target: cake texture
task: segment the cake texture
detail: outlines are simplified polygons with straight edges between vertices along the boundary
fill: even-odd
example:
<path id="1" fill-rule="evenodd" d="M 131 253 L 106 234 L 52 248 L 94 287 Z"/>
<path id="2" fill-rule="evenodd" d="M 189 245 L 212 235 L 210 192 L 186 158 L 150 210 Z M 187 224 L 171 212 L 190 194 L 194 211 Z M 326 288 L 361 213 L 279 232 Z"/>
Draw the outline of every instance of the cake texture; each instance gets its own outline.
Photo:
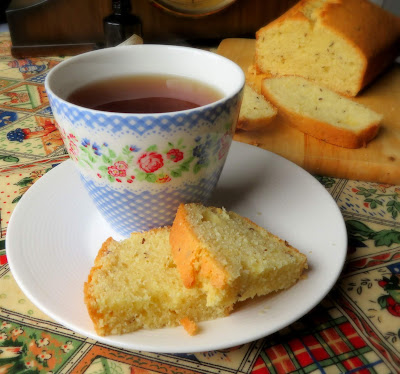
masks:
<path id="1" fill-rule="evenodd" d="M 265 79 L 262 85 L 262 92 L 265 97 L 278 108 L 279 115 L 287 119 L 291 125 L 303 132 L 328 143 L 347 148 L 358 148 L 364 146 L 377 135 L 382 116 L 364 106 L 321 86 L 316 85 L 301 77 L 288 76 Z"/>
<path id="2" fill-rule="evenodd" d="M 246 84 L 244 88 L 244 92 L 243 99 L 238 119 L 237 128 L 246 131 L 252 131 L 265 128 L 277 115 L 277 109 L 269 102 L 265 98 L 261 93 L 257 93 L 253 88 Z"/>
<path id="3" fill-rule="evenodd" d="M 262 81 L 267 78 L 273 77 L 271 74 L 267 73 L 263 73 L 258 70 L 256 65 L 257 64 L 253 63 L 248 68 L 245 75 L 246 79 L 246 84 L 250 86 L 252 89 L 258 93 L 262 93 L 261 92 Z"/>
<path id="4" fill-rule="evenodd" d="M 219 305 L 211 307 L 206 305 L 206 295 L 199 289 L 194 288 L 189 289 L 184 286 L 172 258 L 169 242 L 170 228 L 159 228 L 143 233 L 133 233 L 129 239 L 118 242 L 110 238 L 104 243 L 97 256 L 93 267 L 84 286 L 84 297 L 87 308 L 97 333 L 101 336 L 128 333 L 143 328 L 150 329 L 175 326 L 182 324 L 188 332 L 194 334 L 197 330 L 196 322 L 213 319 L 225 316 L 229 313 L 230 309 Z"/>
<path id="5" fill-rule="evenodd" d="M 170 238 L 172 253 L 184 284 L 189 289 L 202 289 L 207 296 L 207 306 L 230 306 L 236 302 L 277 291 L 289 288 L 297 282 L 307 267 L 307 257 L 291 246 L 285 241 L 275 236 L 246 218 L 221 208 L 207 207 L 197 204 L 181 204 L 178 209 L 177 214 L 171 229 Z"/>
<path id="6" fill-rule="evenodd" d="M 394 61 L 400 51 L 400 18 L 386 11 L 367 0 L 302 0 L 280 17 L 256 32 L 256 49 L 255 62 L 260 72 L 276 75 L 299 75 L 347 96 L 354 96 Z"/>

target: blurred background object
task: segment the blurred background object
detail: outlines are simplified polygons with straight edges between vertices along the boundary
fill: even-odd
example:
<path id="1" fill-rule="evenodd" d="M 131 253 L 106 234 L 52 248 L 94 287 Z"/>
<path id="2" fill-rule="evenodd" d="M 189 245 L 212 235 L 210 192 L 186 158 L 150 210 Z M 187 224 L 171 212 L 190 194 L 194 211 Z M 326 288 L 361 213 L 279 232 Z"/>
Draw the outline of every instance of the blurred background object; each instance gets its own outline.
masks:
<path id="1" fill-rule="evenodd" d="M 390 11 L 398 16 L 400 16 L 400 1 L 398 0 L 383 0 L 383 5 L 382 3 L 383 8 L 389 11 Z"/>
<path id="2" fill-rule="evenodd" d="M 12 54 L 16 57 L 27 57 L 59 54 L 70 55 L 119 43 L 109 41 L 114 37 L 118 39 L 129 36 L 130 32 L 122 32 L 121 27 L 119 36 L 115 34 L 120 26 L 113 24 L 112 0 L 0 0 L 0 24 L 7 20 L 13 45 Z M 256 30 L 273 20 L 295 4 L 299 0 L 128 0 L 132 13 L 141 20 L 141 32 L 145 43 L 165 43 L 187 45 L 216 45 L 224 38 L 237 37 L 254 38 Z M 371 1 L 400 16 L 400 0 L 371 0 Z M 108 38 L 105 37 L 104 26 L 106 27 Z M 136 27 L 134 33 L 140 35 Z"/>
<path id="3" fill-rule="evenodd" d="M 6 10 L 8 7 L 11 0 L 1 0 L 0 3 L 0 32 L 7 31 L 8 31 L 8 28 L 6 14 Z"/>
<path id="4" fill-rule="evenodd" d="M 222 10 L 226 7 L 230 5 L 237 0 L 149 0 L 156 5 L 166 10 L 178 15 L 193 16 L 203 16 L 212 14 Z"/>
<path id="5" fill-rule="evenodd" d="M 253 37 L 256 30 L 281 14 L 296 2 L 296 0 L 276 0 L 272 1 L 258 0 L 184 0 L 167 1 L 144 0 L 131 0 L 132 13 L 138 16 L 142 22 L 142 35 L 146 43 L 166 43 L 177 44 L 208 43 L 228 37 Z M 81 49 L 92 49 L 105 44 L 103 25 L 103 19 L 112 13 L 112 0 L 12 0 L 6 12 L 13 46 L 12 54 L 16 57 L 27 57 L 46 53 L 68 53 L 77 52 Z M 172 7 L 173 2 L 178 6 Z"/>
<path id="6" fill-rule="evenodd" d="M 1 24 L 6 23 L 6 10 L 8 7 L 11 1 L 12 0 L 3 0 L 1 1 L 0 2 L 0 22 Z"/>
<path id="7" fill-rule="evenodd" d="M 124 42 L 134 34 L 141 36 L 142 34 L 142 28 L 140 18 L 133 14 L 132 12 L 131 0 L 112 0 L 112 9 L 113 13 L 104 18 L 103 22 L 104 32 L 104 42 L 106 47 L 110 47 L 118 45 Z"/>
<path id="8" fill-rule="evenodd" d="M 372 2 L 395 14 L 399 16 L 400 14 L 400 1 L 398 0 L 369 0 Z"/>

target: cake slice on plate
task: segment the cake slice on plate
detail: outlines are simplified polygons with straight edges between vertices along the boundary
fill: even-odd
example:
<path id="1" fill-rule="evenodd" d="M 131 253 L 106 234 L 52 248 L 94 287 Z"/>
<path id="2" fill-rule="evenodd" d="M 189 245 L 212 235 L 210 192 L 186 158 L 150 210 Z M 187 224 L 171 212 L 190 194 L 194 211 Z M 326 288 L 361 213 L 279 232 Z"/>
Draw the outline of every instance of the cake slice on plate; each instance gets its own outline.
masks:
<path id="1" fill-rule="evenodd" d="M 170 238 L 173 257 L 185 286 L 189 289 L 202 289 L 207 296 L 207 306 L 223 305 L 230 306 L 239 301 L 286 289 L 295 284 L 300 278 L 307 266 L 306 256 L 286 242 L 246 218 L 222 208 L 208 207 L 198 204 L 183 204 L 179 206 L 171 231 Z"/>
<path id="2" fill-rule="evenodd" d="M 170 227 L 151 230 L 144 233 L 133 233 L 130 238 L 118 242 L 110 238 L 104 243 L 97 256 L 94 265 L 84 286 L 85 302 L 96 331 L 100 336 L 128 333 L 142 328 L 151 329 L 177 326 L 181 324 L 193 334 L 196 332 L 195 323 L 204 320 L 209 320 L 225 316 L 229 313 L 230 309 L 220 305 L 206 306 L 206 295 L 199 289 L 189 289 L 184 287 L 172 258 L 169 242 Z"/>

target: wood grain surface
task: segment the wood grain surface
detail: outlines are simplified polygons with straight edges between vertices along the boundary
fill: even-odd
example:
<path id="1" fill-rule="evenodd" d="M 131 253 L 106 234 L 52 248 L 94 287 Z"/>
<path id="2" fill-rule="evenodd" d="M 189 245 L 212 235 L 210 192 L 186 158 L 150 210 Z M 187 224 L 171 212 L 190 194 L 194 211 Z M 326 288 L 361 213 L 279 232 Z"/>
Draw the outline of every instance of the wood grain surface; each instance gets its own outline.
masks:
<path id="1" fill-rule="evenodd" d="M 280 155 L 294 162 L 313 174 L 358 180 L 391 184 L 400 184 L 400 64 L 395 64 L 363 91 L 354 100 L 384 115 L 382 126 L 376 138 L 369 143 L 366 147 L 358 149 L 347 149 L 328 144 L 303 133 L 293 127 L 278 115 L 276 119 L 264 129 L 256 132 L 250 132 L 238 131 L 235 135 L 235 140 L 256 145 Z M 245 72 L 253 61 L 255 50 L 255 39 L 223 39 L 216 52 L 239 64 Z"/>

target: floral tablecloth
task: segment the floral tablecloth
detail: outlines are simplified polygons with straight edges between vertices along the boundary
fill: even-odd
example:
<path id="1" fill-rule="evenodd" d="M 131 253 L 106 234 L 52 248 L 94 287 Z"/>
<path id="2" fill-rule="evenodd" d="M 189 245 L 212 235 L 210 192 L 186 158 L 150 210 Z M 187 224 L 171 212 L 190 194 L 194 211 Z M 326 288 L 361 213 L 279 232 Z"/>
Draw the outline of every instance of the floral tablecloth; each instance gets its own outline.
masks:
<path id="1" fill-rule="evenodd" d="M 18 60 L 11 57 L 9 33 L 2 33 L 0 37 L 0 305 L 0 373 L 63 373 L 214 374 L 321 373 L 400 373 L 400 186 L 394 186 L 316 176 L 338 204 L 346 221 L 349 237 L 347 262 L 339 280 L 327 297 L 313 310 L 294 324 L 266 338 L 229 349 L 191 354 L 161 354 L 126 350 L 105 345 L 77 334 L 53 321 L 32 304 L 18 287 L 9 269 L 5 240 L 9 219 L 20 198 L 36 180 L 69 157 L 56 128 L 43 84 L 48 71 L 64 59 L 60 57 L 30 58 Z"/>

